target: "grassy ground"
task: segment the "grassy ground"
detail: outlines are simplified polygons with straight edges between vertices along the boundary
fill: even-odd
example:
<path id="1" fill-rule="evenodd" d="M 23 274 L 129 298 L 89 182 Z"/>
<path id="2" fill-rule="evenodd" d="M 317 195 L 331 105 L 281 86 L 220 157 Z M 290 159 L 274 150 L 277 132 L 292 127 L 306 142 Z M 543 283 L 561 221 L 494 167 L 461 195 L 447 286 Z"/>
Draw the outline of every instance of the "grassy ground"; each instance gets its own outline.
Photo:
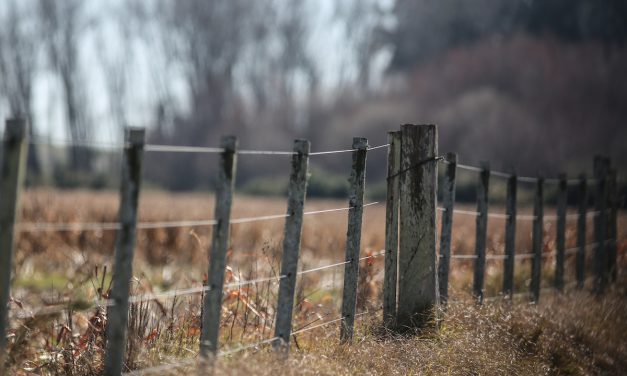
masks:
<path id="1" fill-rule="evenodd" d="M 331 374 L 411 375 L 449 374 L 454 375 L 501 375 L 505 374 L 528 375 L 550 374 L 555 375 L 624 375 L 627 370 L 627 323 L 624 318 L 627 311 L 626 285 L 624 280 L 602 299 L 596 299 L 590 293 L 572 291 L 562 296 L 555 295 L 543 297 L 539 305 L 519 303 L 512 306 L 507 302 L 491 302 L 480 308 L 469 302 L 452 305 L 444 315 L 440 330 L 400 336 L 382 332 L 377 320 L 363 323 L 353 346 L 340 345 L 337 340 L 337 329 L 299 339 L 301 350 L 293 352 L 286 365 L 276 361 L 271 354 L 264 352 L 219 361 L 219 374 L 247 374 L 270 375 L 279 374 L 308 375 Z M 170 371 L 175 375 L 181 369 Z"/>
<path id="2" fill-rule="evenodd" d="M 287 374 L 504 374 L 620 374 L 625 370 L 627 326 L 624 322 L 626 283 L 624 278 L 600 302 L 586 293 L 570 291 L 562 297 L 544 296 L 540 305 L 491 303 L 479 309 L 467 300 L 472 277 L 472 260 L 452 260 L 451 298 L 459 301 L 448 308 L 439 331 L 398 337 L 382 332 L 377 321 L 381 313 L 365 315 L 358 320 L 358 335 L 352 347 L 337 344 L 337 324 L 297 336 L 293 345 L 295 351 L 285 367 L 264 351 L 245 352 L 219 361 L 218 373 Z M 105 298 L 110 282 L 114 232 L 103 231 L 57 233 L 22 233 L 18 241 L 11 302 L 10 363 L 12 375 L 97 375 L 101 369 L 106 318 L 103 308 L 81 310 L 96 298 Z M 128 371 L 194 358 L 198 348 L 201 295 L 189 295 L 170 299 L 148 301 L 131 306 L 126 363 Z M 208 266 L 207 253 L 211 236 L 211 227 L 187 227 L 139 231 L 132 288 L 134 295 L 201 286 Z M 225 290 L 220 347 L 227 349 L 272 337 L 278 284 L 269 282 Z M 283 220 L 233 225 L 232 247 L 228 255 L 227 282 L 278 275 Z M 117 194 L 80 191 L 30 191 L 24 196 L 23 222 L 111 222 L 116 220 Z M 344 268 L 333 268 L 303 276 L 298 279 L 294 330 L 338 317 Z M 305 217 L 300 270 L 343 261 L 346 236 L 346 211 Z M 143 192 L 140 203 L 140 221 L 207 219 L 213 216 L 213 199 L 210 195 Z M 374 312 L 380 307 L 383 258 L 373 258 L 361 263 L 357 310 Z M 361 256 L 372 255 L 384 247 L 384 204 L 365 208 Z M 233 207 L 233 218 L 285 213 L 285 200 L 237 196 Z M 459 215 L 454 218 L 452 254 L 471 254 L 474 250 L 475 217 Z M 487 254 L 503 254 L 504 221 L 490 218 Z M 502 262 L 489 260 L 486 271 L 486 296 L 498 296 L 502 281 Z M 530 261 L 516 262 L 516 292 L 528 292 Z M 530 222 L 518 223 L 517 251 L 523 253 L 531 249 Z M 619 216 L 619 264 L 626 267 L 625 216 Z M 347 206 L 343 200 L 309 200 L 306 211 Z M 543 252 L 554 252 L 554 222 L 546 221 Z M 551 286 L 554 258 L 546 257 L 543 267 L 543 288 Z M 566 265 L 566 283 L 574 281 L 574 257 L 569 256 Z M 575 247 L 574 222 L 568 223 L 566 248 Z M 41 307 L 70 309 L 48 315 L 32 316 Z M 592 242 L 592 220 L 588 222 L 588 242 Z M 492 207 L 491 211 L 502 212 L 501 207 Z M 184 370 L 172 369 L 174 375 Z"/>

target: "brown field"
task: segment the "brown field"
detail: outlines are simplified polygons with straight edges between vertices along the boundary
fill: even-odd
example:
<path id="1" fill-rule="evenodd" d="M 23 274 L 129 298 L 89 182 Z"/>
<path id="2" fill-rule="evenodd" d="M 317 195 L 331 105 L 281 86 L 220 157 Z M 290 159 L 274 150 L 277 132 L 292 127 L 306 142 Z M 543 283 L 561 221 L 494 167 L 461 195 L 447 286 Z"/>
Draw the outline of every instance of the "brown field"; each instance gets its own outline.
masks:
<path id="1" fill-rule="evenodd" d="M 517 374 L 621 374 L 627 365 L 627 325 L 624 321 L 626 283 L 623 272 L 619 282 L 601 302 L 584 293 L 572 291 L 563 296 L 547 295 L 539 305 L 518 304 L 513 308 L 498 302 L 478 308 L 467 299 L 471 283 L 472 260 L 452 260 L 451 295 L 457 302 L 445 313 L 441 331 L 400 338 L 382 332 L 378 326 L 384 260 L 380 257 L 362 261 L 357 310 L 367 313 L 357 322 L 359 336 L 352 348 L 337 344 L 337 324 L 296 336 L 293 346 L 297 353 L 280 369 L 267 351 L 245 352 L 219 361 L 218 373 L 358 374 Z M 109 285 L 115 233 L 111 231 L 24 232 L 20 235 L 14 265 L 10 365 L 12 374 L 75 375 L 100 373 L 103 353 L 102 346 L 106 316 L 103 309 L 79 310 L 96 299 L 105 297 Z M 138 230 L 132 293 L 139 294 L 202 286 L 208 267 L 207 254 L 211 237 L 211 226 Z M 186 296 L 133 304 L 130 315 L 126 370 L 139 369 L 193 357 L 197 353 L 201 295 Z M 222 348 L 227 349 L 272 337 L 277 283 L 267 282 L 225 291 L 222 327 Z M 117 193 L 105 192 L 36 190 L 24 193 L 22 222 L 115 222 L 118 204 Z M 283 219 L 232 225 L 232 247 L 228 255 L 228 281 L 246 280 L 277 275 L 280 264 Z M 343 266 L 305 275 L 298 280 L 294 330 L 338 318 L 343 276 Z M 345 211 L 307 216 L 304 222 L 300 270 L 341 262 L 344 258 L 347 222 Z M 209 219 L 213 217 L 213 197 L 205 194 L 174 194 L 148 191 L 141 194 L 139 222 Z M 362 241 L 362 256 L 373 255 L 384 247 L 384 203 L 365 208 Z M 285 199 L 235 196 L 232 218 L 285 213 Z M 474 253 L 474 217 L 458 215 L 454 218 L 453 254 Z M 488 254 L 502 254 L 504 224 L 501 219 L 489 219 Z M 486 296 L 497 296 L 501 286 L 502 261 L 487 261 Z M 518 293 L 528 291 L 530 261 L 516 263 L 516 288 Z M 530 250 L 531 222 L 519 222 L 517 250 Z M 344 207 L 348 203 L 336 200 L 308 200 L 305 211 Z M 625 215 L 619 217 L 619 263 L 624 269 L 627 235 L 624 231 Z M 544 252 L 554 251 L 554 223 L 546 220 Z M 547 258 L 544 267 L 543 287 L 551 287 L 552 258 Z M 43 308 L 67 307 L 70 311 L 45 315 L 31 315 Z M 574 280 L 573 256 L 569 256 L 566 267 L 566 284 Z M 574 222 L 568 222 L 567 248 L 575 246 Z M 592 242 L 592 220 L 588 221 L 588 242 Z"/>

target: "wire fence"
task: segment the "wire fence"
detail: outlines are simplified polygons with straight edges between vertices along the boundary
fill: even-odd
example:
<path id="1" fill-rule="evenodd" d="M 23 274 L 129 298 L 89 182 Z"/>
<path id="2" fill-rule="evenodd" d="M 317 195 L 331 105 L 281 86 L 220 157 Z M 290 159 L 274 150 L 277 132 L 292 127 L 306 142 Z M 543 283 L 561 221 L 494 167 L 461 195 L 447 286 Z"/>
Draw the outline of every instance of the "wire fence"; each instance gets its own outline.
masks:
<path id="1" fill-rule="evenodd" d="M 146 152 L 159 153 L 221 154 L 223 168 L 227 168 L 229 155 L 279 155 L 291 156 L 294 160 L 289 198 L 288 214 L 275 214 L 229 219 L 228 224 L 232 225 L 281 219 L 286 219 L 286 238 L 289 234 L 288 226 L 302 226 L 302 217 L 306 216 L 340 212 L 349 212 L 349 245 L 352 237 L 361 237 L 361 219 L 363 209 L 381 203 L 377 201 L 363 204 L 363 185 L 359 187 L 359 163 L 354 163 L 361 156 L 365 159 L 365 152 L 382 149 L 388 150 L 388 157 L 394 152 L 394 145 L 389 143 L 368 148 L 367 143 L 365 147 L 314 152 L 304 151 L 236 150 L 225 147 L 215 147 L 145 144 L 139 148 Z M 356 293 L 356 280 L 360 262 L 387 255 L 385 249 L 359 258 L 359 246 L 356 257 L 352 258 L 348 254 L 345 261 L 328 264 L 297 271 L 296 264 L 284 255 L 282 270 L 279 275 L 239 280 L 227 283 L 220 281 L 217 285 L 212 283 L 201 286 L 126 296 L 123 303 L 135 304 L 197 294 L 205 294 L 205 298 L 209 295 L 216 293 L 220 302 L 225 291 L 263 283 L 280 283 L 280 290 L 292 283 L 292 291 L 296 276 L 306 275 L 344 266 L 347 273 L 352 273 L 345 280 L 342 313 L 339 317 L 321 322 L 319 318 L 296 328 L 292 327 L 292 314 L 290 309 L 287 335 L 279 335 L 248 344 L 241 344 L 234 347 L 217 351 L 216 356 L 222 357 L 253 349 L 259 349 L 265 345 L 280 342 L 288 343 L 290 337 L 346 321 L 341 327 L 341 337 L 346 338 L 346 328 L 355 324 L 352 319 L 376 313 L 380 310 L 356 313 L 354 301 L 346 314 L 347 293 Z M 303 175 L 306 186 L 306 171 L 298 171 L 297 163 L 299 159 L 314 156 L 342 154 L 340 153 L 353 153 L 354 162 L 351 178 L 350 206 L 310 211 L 298 210 L 298 200 L 293 198 L 300 192 L 296 186 L 299 174 Z M 616 244 L 616 237 L 607 239 L 595 235 L 595 243 L 581 244 L 573 248 L 564 249 L 563 244 L 559 250 L 543 252 L 536 247 L 537 233 L 534 227 L 534 248 L 531 252 L 526 250 L 509 254 L 485 254 L 485 244 L 482 251 L 479 246 L 476 254 L 447 254 L 442 254 L 442 242 L 439 258 L 436 254 L 436 259 L 439 264 L 444 260 L 474 260 L 478 266 L 481 260 L 500 260 L 506 262 L 512 257 L 516 260 L 534 259 L 533 283 L 540 276 L 534 260 L 564 255 L 581 255 L 590 249 L 598 250 L 609 244 Z M 17 232 L 108 231 L 128 231 L 129 222 L 80 222 L 64 223 L 30 222 L 12 223 Z M 40 308 L 33 312 L 13 314 L 12 318 L 28 318 L 98 308 L 115 308 L 119 300 L 98 298 L 87 304 L 76 305 L 71 302 Z M 570 185 L 605 183 L 597 178 L 585 180 L 581 179 L 543 178 L 517 175 L 454 162 L 455 167 L 461 169 L 482 174 L 486 172 L 494 176 L 509 179 L 515 176 L 516 182 L 558 184 L 565 182 Z M 537 225 L 538 219 L 555 221 L 559 221 L 576 220 L 581 221 L 591 217 L 598 221 L 606 216 L 608 209 L 602 205 L 597 205 L 594 211 L 583 210 L 578 213 L 567 213 L 564 209 L 556 215 L 545 215 L 541 212 L 532 214 L 515 214 L 515 220 L 532 221 Z M 228 222 L 216 217 L 212 219 L 142 222 L 132 222 L 132 227 L 138 230 L 146 230 L 164 228 L 215 226 L 218 230 L 214 232 L 214 239 L 221 240 L 220 225 Z M 478 211 L 466 210 L 454 208 L 454 199 L 449 207 L 435 206 L 430 209 L 442 214 L 440 220 L 449 210 L 454 214 L 503 220 L 512 218 L 511 214 L 491 212 L 487 210 L 487 201 L 484 211 L 479 204 Z M 86 147 L 104 149 L 120 149 L 131 150 L 137 146 L 131 142 L 120 144 L 76 143 L 50 142 L 35 140 L 29 143 L 33 145 Z M 142 375 L 153 374 L 193 365 L 200 360 L 195 357 L 177 362 L 123 373 L 127 375 Z M 421 167 L 425 164 L 421 162 L 404 169 L 388 167 L 388 171 L 401 171 L 394 174 L 388 173 L 388 190 L 396 177 Z M 282 315 L 283 307 L 294 304 L 293 290 L 284 302 L 280 292 L 277 306 L 278 316 Z M 510 294 L 510 298 L 517 296 L 533 296 L 536 300 L 541 290 L 538 285 L 535 290 L 523 293 Z M 451 165 L 446 157 L 435 157 L 426 162 L 441 162 Z M 499 297 L 484 298 L 481 290 L 481 301 L 490 301 Z M 281 318 L 277 317 L 276 330 L 279 332 Z M 216 201 L 218 206 L 222 192 L 217 192 Z M 385 256 L 387 278 L 389 259 Z M 354 223 L 358 223 L 357 230 L 350 228 Z M 479 269 L 475 265 L 475 279 Z M 201 361 L 205 360 L 201 347 Z M 289 271 L 291 261 L 294 273 Z M 298 249 L 296 249 L 296 261 L 298 261 Z M 228 191 L 229 203 L 232 192 Z M 352 277 L 354 285 L 349 286 Z M 288 272 L 283 270 L 287 264 Z M 453 228 L 449 226 L 449 235 Z M 223 246 L 222 253 L 227 251 Z M 385 312 L 385 304 L 381 309 Z M 19 185 L 16 178 L 15 186 Z M 358 222 L 354 217 L 359 216 Z M 448 282 L 448 273 L 445 277 Z M 480 224 L 478 219 L 478 232 Z"/>

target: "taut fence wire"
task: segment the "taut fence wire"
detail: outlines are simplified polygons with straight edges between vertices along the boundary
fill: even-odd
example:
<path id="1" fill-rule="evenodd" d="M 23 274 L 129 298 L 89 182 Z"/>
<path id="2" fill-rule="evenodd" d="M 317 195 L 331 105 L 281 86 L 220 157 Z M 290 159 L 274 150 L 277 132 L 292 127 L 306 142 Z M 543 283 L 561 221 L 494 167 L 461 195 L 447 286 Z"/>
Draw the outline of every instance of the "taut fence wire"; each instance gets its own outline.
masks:
<path id="1" fill-rule="evenodd" d="M 527 296 L 536 304 L 541 293 L 560 292 L 574 284 L 581 290 L 587 280 L 592 280 L 595 293 L 601 294 L 608 283 L 617 280 L 617 179 L 615 170 L 607 158 L 595 157 L 593 178 L 568 179 L 564 174 L 549 178 L 517 175 L 489 169 L 487 162 L 479 167 L 457 163 L 457 154 L 437 155 L 436 137 L 429 137 L 436 127 L 404 125 L 400 132 L 391 132 L 386 144 L 370 147 L 364 138 L 354 138 L 352 148 L 310 152 L 308 141 L 295 141 L 294 151 L 238 150 L 234 138 L 224 137 L 220 147 L 146 144 L 143 131 L 128 132 L 124 144 L 27 140 L 24 121 L 7 121 L 3 152 L 5 159 L 1 197 L 13 197 L 21 190 L 26 146 L 79 147 L 124 151 L 122 190 L 139 186 L 142 153 L 216 154 L 221 172 L 216 193 L 216 215 L 213 219 L 142 222 L 137 220 L 137 198 L 123 199 L 120 208 L 120 220 L 115 222 L 16 222 L 17 199 L 0 201 L 0 229 L 11 229 L 0 233 L 0 251 L 13 252 L 13 232 L 115 231 L 122 240 L 117 248 L 114 269 L 132 264 L 133 253 L 123 253 L 136 246 L 129 232 L 162 228 L 213 226 L 212 238 L 217 247 L 211 250 L 210 273 L 223 268 L 228 241 L 222 229 L 231 225 L 285 219 L 285 236 L 281 272 L 274 276 L 238 280 L 227 283 L 210 279 L 207 285 L 134 295 L 113 293 L 108 299 L 97 298 L 85 305 L 70 301 L 38 308 L 28 314 L 8 312 L 8 295 L 0 295 L 0 338 L 5 339 L 8 319 L 19 319 L 92 309 L 126 309 L 128 305 L 198 294 L 204 296 L 200 350 L 193 358 L 123 373 L 128 376 L 153 374 L 209 362 L 210 354 L 221 357 L 270 345 L 275 348 L 289 348 L 289 337 L 340 323 L 340 341 L 351 342 L 355 317 L 363 317 L 383 311 L 383 324 L 391 329 L 403 326 L 403 314 L 412 300 L 441 304 L 457 304 L 448 298 L 449 265 L 451 260 L 467 260 L 474 263 L 473 297 L 480 303 Z M 235 163 L 232 158 L 237 155 L 290 156 L 292 161 L 287 214 L 274 214 L 237 218 L 230 218 Z M 263 283 L 279 283 L 275 336 L 256 342 L 221 350 L 210 328 L 220 328 L 220 310 L 225 289 L 234 289 Z M 319 318 L 294 329 L 292 308 L 295 297 L 294 286 L 296 277 L 344 267 L 344 280 L 341 316 L 321 322 Z M 304 216 L 348 212 L 347 254 L 344 261 L 298 270 L 300 239 Z M 352 153 L 349 206 L 309 211 L 303 211 L 309 157 L 334 155 Z M 388 150 L 385 249 L 360 257 L 360 242 L 364 209 L 382 202 L 363 203 L 366 153 L 375 150 Z M 384 261 L 383 304 L 380 309 L 357 313 L 355 299 L 360 262 L 381 257 Z M 458 169 L 479 173 L 478 188 L 485 196 L 478 195 L 477 211 L 455 208 L 455 177 Z M 476 217 L 477 238 L 474 254 L 458 254 L 451 251 L 454 214 Z M 484 240 L 488 217 L 506 222 L 504 254 L 487 254 Z M 484 298 L 485 260 L 502 261 L 504 277 L 502 295 Z M 489 180 L 491 176 L 508 180 L 506 213 L 488 211 Z M 534 214 L 517 214 L 515 186 L 519 183 L 535 184 Z M 513 288 L 514 265 L 517 260 L 532 260 L 531 284 L 529 292 L 515 292 Z M 439 292 L 435 294 L 436 282 L 419 291 L 406 291 L 399 273 L 428 276 L 432 282 L 439 280 Z M 532 249 L 516 250 L 516 221 L 532 221 Z M 124 345 L 106 350 L 105 372 L 121 374 Z M 558 205 L 556 214 L 544 214 L 543 189 L 544 184 L 558 185 Z M 542 261 L 548 258 L 555 258 L 555 276 L 551 289 L 540 287 Z M 556 248 L 548 252 L 543 249 L 544 221 L 556 221 Z M 3 259 L 0 265 L 0 292 L 9 290 L 11 262 Z M 443 206 L 432 200 L 436 195 L 437 165 L 444 163 Z M 577 220 L 577 246 L 567 248 L 565 238 L 566 223 Z M 576 281 L 564 283 L 566 256 L 576 256 Z M 567 213 L 567 189 L 578 186 L 578 213 Z M 126 331 L 126 321 L 110 319 L 107 330 Z M 585 263 L 591 249 L 595 276 L 585 277 Z M 586 241 L 586 223 L 591 217 L 594 221 L 593 242 Z M 594 185 L 594 210 L 588 210 L 588 185 Z M 439 255 L 436 249 L 436 220 L 441 220 Z M 114 273 L 113 288 L 129 282 Z M 6 350 L 6 342 L 0 342 L 0 360 Z M 206 310 L 217 308 L 218 315 L 211 316 Z M 418 264 L 413 259 L 417 252 L 422 259 Z"/>

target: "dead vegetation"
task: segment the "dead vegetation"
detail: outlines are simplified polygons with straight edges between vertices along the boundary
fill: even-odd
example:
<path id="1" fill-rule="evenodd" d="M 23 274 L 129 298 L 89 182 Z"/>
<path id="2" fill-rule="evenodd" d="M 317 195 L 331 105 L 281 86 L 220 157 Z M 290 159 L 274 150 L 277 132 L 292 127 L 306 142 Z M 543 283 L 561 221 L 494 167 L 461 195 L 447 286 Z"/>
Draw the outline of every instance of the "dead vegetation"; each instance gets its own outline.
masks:
<path id="1" fill-rule="evenodd" d="M 624 278 L 603 300 L 596 300 L 587 293 L 570 291 L 565 296 L 543 296 L 540 306 L 494 302 L 478 308 L 467 299 L 473 263 L 462 260 L 453 261 L 451 279 L 451 297 L 455 301 L 446 312 L 439 332 L 397 337 L 381 332 L 378 311 L 381 299 L 382 257 L 362 261 L 359 287 L 358 312 L 371 312 L 358 318 L 358 334 L 353 347 L 339 345 L 337 323 L 293 337 L 294 353 L 285 367 L 262 348 L 221 359 L 217 371 L 226 374 L 504 374 L 620 374 L 625 369 L 627 328 L 624 322 L 626 284 Z M 94 299 L 108 297 L 114 233 L 105 232 L 24 233 L 19 239 L 13 293 L 9 359 L 12 373 L 19 375 L 96 375 L 101 372 L 106 316 L 104 307 L 83 310 Z M 126 370 L 140 369 L 187 359 L 194 361 L 199 344 L 201 294 L 135 303 L 130 309 Z M 206 276 L 210 227 L 139 230 L 133 294 L 141 294 L 203 286 Z M 277 283 L 265 282 L 225 289 L 220 346 L 225 350 L 273 337 Z M 278 275 L 283 220 L 234 225 L 228 260 L 227 283 Z M 114 193 L 32 191 L 25 194 L 23 222 L 107 222 L 116 221 L 117 199 Z M 306 328 L 339 317 L 343 268 L 331 268 L 322 272 L 303 275 L 298 279 L 294 329 Z M 345 212 L 305 217 L 300 270 L 343 261 L 346 223 Z M 147 191 L 140 202 L 140 221 L 151 221 L 211 218 L 213 201 L 211 195 L 176 195 Z M 365 208 L 361 256 L 372 255 L 383 247 L 384 204 Z M 236 197 L 233 218 L 282 213 L 285 209 L 284 200 Z M 453 254 L 472 253 L 474 246 L 474 217 L 455 216 Z M 501 261 L 488 262 L 486 285 L 487 296 L 497 296 L 501 286 Z M 503 221 L 490 221 L 488 254 L 502 253 Z M 529 262 L 517 262 L 516 292 L 528 291 Z M 306 210 L 345 207 L 345 201 L 309 201 Z M 518 225 L 519 249 L 529 248 L 530 240 L 528 223 Z M 547 220 L 544 252 L 554 251 L 554 226 Z M 40 307 L 65 307 L 69 310 L 48 315 L 30 315 Z M 625 265 L 625 234 L 619 231 L 619 265 Z M 543 287 L 550 286 L 553 265 L 545 261 Z M 568 257 L 566 283 L 574 281 L 574 266 Z M 574 246 L 575 232 L 567 231 L 567 247 Z M 173 375 L 182 369 L 171 369 Z"/>

